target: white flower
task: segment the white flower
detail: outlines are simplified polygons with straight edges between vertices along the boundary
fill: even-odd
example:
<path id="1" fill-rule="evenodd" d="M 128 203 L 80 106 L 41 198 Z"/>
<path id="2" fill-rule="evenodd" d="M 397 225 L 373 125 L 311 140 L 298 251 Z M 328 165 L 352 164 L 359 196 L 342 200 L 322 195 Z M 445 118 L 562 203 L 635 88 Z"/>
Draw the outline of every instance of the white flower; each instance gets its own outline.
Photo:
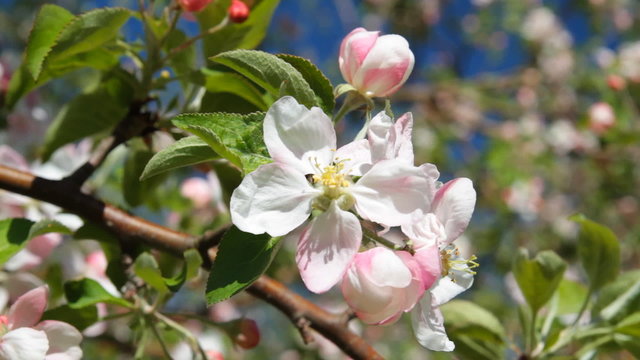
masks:
<path id="1" fill-rule="evenodd" d="M 363 173 L 363 165 L 372 162 L 368 143 L 365 139 L 350 143 L 336 150 L 336 135 L 330 119 L 317 107 L 308 109 L 291 97 L 283 97 L 270 108 L 264 120 L 264 141 L 274 162 L 260 167 L 245 177 L 232 196 L 230 205 L 233 224 L 243 231 L 256 234 L 267 233 L 272 236 L 282 236 L 296 230 L 288 236 L 299 240 L 296 258 L 303 281 L 312 292 L 325 292 L 339 281 L 360 246 L 362 233 L 358 217 L 348 210 L 354 208 L 362 218 L 388 226 L 398 226 L 409 221 L 412 211 L 430 207 L 430 186 L 434 181 L 421 169 L 397 160 L 382 160 Z M 307 222 L 314 209 L 312 220 Z M 362 176 L 354 182 L 354 176 Z"/>

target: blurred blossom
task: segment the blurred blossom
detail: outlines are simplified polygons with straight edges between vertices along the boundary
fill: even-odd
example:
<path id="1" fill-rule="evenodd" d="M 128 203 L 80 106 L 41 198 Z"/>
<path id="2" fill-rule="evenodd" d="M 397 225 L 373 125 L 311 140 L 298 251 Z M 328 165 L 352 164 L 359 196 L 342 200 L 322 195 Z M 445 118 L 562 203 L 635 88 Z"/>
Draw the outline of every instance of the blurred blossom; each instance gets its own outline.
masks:
<path id="1" fill-rule="evenodd" d="M 594 51 L 594 57 L 595 61 L 600 68 L 605 69 L 611 67 L 614 63 L 616 59 L 616 55 L 614 51 L 606 47 L 600 47 Z"/>
<path id="2" fill-rule="evenodd" d="M 565 81 L 572 73 L 574 69 L 574 57 L 572 52 L 568 50 L 552 51 L 545 51 L 547 50 L 541 52 L 538 61 L 542 71 L 549 80 L 557 82 Z"/>
<path id="3" fill-rule="evenodd" d="M 584 131 L 579 131 L 572 122 L 564 119 L 561 119 L 554 122 L 548 129 L 546 136 L 548 143 L 553 147 L 555 152 L 560 155 L 565 155 L 572 151 L 577 151 L 588 152 L 598 147 L 598 140 L 592 133 Z"/>
<path id="4" fill-rule="evenodd" d="M 521 86 L 517 92 L 516 97 L 520 105 L 525 108 L 530 108 L 536 106 L 538 102 L 537 94 L 533 88 L 526 86 Z"/>
<path id="5" fill-rule="evenodd" d="M 212 0 L 178 0 L 178 2 L 183 9 L 188 12 L 195 12 L 203 10 Z"/>
<path id="6" fill-rule="evenodd" d="M 428 0 L 422 0 L 422 16 L 425 23 L 429 25 L 434 25 L 439 21 L 441 12 L 440 5 L 440 1 Z"/>
<path id="7" fill-rule="evenodd" d="M 537 218 L 544 201 L 542 197 L 544 186 L 544 180 L 538 176 L 527 180 L 518 180 L 503 192 L 503 199 L 508 207 L 513 211 L 517 213 L 526 221 L 533 221 Z"/>
<path id="8" fill-rule="evenodd" d="M 250 10 L 248 5 L 244 2 L 239 0 L 232 0 L 230 5 L 227 11 L 228 12 L 229 20 L 234 23 L 242 23 L 247 20 L 250 14 Z"/>
<path id="9" fill-rule="evenodd" d="M 635 82 L 640 81 L 640 42 L 633 42 L 635 43 L 626 44 L 622 46 L 619 55 L 619 68 L 621 75 Z"/>
<path id="10" fill-rule="evenodd" d="M 206 360 L 224 360 L 224 343 L 223 334 L 219 331 L 210 330 L 202 331 L 197 329 L 189 328 L 195 334 L 199 344 L 209 358 Z M 192 359 L 196 358 L 196 354 L 194 352 L 192 347 L 186 341 L 182 341 L 170 351 L 172 359 Z"/>
<path id="11" fill-rule="evenodd" d="M 633 14 L 626 8 L 622 6 L 619 6 L 614 9 L 613 15 L 614 23 L 617 29 L 621 31 L 628 30 L 632 26 L 634 21 Z"/>
<path id="12" fill-rule="evenodd" d="M 599 135 L 605 132 L 615 124 L 615 114 L 613 108 L 607 103 L 603 102 L 599 102 L 591 105 L 589 109 L 589 128 Z"/>
<path id="13" fill-rule="evenodd" d="M 619 91 L 623 90 L 626 86 L 626 82 L 624 78 L 618 75 L 613 74 L 615 75 L 611 75 L 607 76 L 607 84 L 612 90 Z"/>
<path id="14" fill-rule="evenodd" d="M 493 0 L 471 0 L 472 4 L 478 7 L 484 7 L 489 5 L 493 3 L 495 1 Z"/>
<path id="15" fill-rule="evenodd" d="M 225 213 L 227 209 L 223 199 L 222 188 L 218 176 L 213 172 L 209 172 L 206 177 L 206 179 L 201 177 L 192 177 L 183 181 L 180 190 L 182 196 L 192 201 L 196 209 L 203 210 L 212 209 L 214 215 Z"/>
<path id="16" fill-rule="evenodd" d="M 563 194 L 556 194 L 545 199 L 544 205 L 542 210 L 540 213 L 543 220 L 550 224 L 555 233 L 565 238 L 573 238 L 576 234 L 579 226 L 573 221 L 569 220 L 568 217 L 577 211 L 571 205 L 569 197 Z"/>
<path id="17" fill-rule="evenodd" d="M 556 35 L 560 27 L 554 13 L 549 9 L 545 7 L 540 7 L 530 11 L 525 18 L 521 30 L 524 37 L 528 40 L 540 43 L 549 39 Z"/>

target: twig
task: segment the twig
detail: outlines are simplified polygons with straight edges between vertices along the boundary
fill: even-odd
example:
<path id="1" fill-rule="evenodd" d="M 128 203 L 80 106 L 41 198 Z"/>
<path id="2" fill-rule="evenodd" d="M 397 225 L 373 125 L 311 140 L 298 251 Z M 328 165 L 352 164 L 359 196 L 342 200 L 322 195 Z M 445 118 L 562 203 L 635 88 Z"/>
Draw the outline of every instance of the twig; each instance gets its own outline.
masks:
<path id="1" fill-rule="evenodd" d="M 0 165 L 0 188 L 54 204 L 76 214 L 105 228 L 122 238 L 124 242 L 139 241 L 155 248 L 167 251 L 180 257 L 184 251 L 191 248 L 198 248 L 206 259 L 209 250 L 201 248 L 197 237 L 169 229 L 130 214 L 83 193 L 76 187 L 72 186 L 67 182 L 44 179 L 12 168 Z M 333 342 L 347 354 L 355 359 L 383 359 L 376 351 L 359 336 L 350 331 L 345 325 L 343 315 L 332 314 L 291 291 L 281 283 L 263 275 L 247 289 L 249 293 L 277 307 L 295 323 L 298 319 L 303 318 L 309 321 L 309 326 Z M 217 235 L 210 238 L 217 239 Z"/>

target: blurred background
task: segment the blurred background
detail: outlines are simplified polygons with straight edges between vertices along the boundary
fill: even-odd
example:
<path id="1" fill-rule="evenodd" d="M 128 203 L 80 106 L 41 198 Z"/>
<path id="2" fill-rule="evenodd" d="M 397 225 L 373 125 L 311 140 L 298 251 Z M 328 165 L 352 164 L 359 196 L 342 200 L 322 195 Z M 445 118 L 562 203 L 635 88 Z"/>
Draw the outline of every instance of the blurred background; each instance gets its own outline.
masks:
<path id="1" fill-rule="evenodd" d="M 629 0 L 557 0 L 553 1 L 461 0 L 304 0 L 281 0 L 260 49 L 273 53 L 288 53 L 311 59 L 329 78 L 334 86 L 343 82 L 336 62 L 341 39 L 357 26 L 407 37 L 417 63 L 408 82 L 392 99 L 396 115 L 410 110 L 415 118 L 414 143 L 417 163 L 432 162 L 440 169 L 442 182 L 462 175 L 473 180 L 479 198 L 472 222 L 458 245 L 465 255 L 477 254 L 480 265 L 474 286 L 462 296 L 484 307 L 499 318 L 516 344 L 519 337 L 515 304 L 521 300 L 509 271 L 518 247 L 525 247 L 533 253 L 551 248 L 572 265 L 576 260 L 577 225 L 567 218 L 577 212 L 612 228 L 621 242 L 623 270 L 638 268 L 640 225 L 640 123 L 640 2 Z M 258 348 L 245 352 L 235 349 L 213 333 L 229 358 L 276 358 L 285 360 L 344 357 L 325 339 L 306 347 L 288 320 L 268 306 L 243 294 L 208 310 L 221 319 L 243 314 L 256 320 L 264 338 Z M 33 160 L 47 125 L 63 104 L 74 96 L 87 78 L 77 74 L 57 80 L 29 95 L 14 112 L 0 119 L 0 144 L 7 144 Z M 137 7 L 137 1 L 76 1 L 0 0 L 0 90 L 5 89 L 12 72 L 18 68 L 34 16 L 41 3 L 55 3 L 75 13 L 103 6 Z M 213 217 L 226 211 L 215 181 L 207 181 L 212 202 L 190 214 L 191 197 L 179 188 L 186 178 L 203 176 L 183 172 L 180 177 L 163 184 L 171 209 L 140 205 L 131 211 L 193 233 L 210 228 Z M 413 338 L 407 317 L 389 328 L 355 326 L 383 354 L 392 358 L 449 358 L 447 354 L 433 354 L 420 347 Z M 302 287 L 293 260 L 293 247 L 281 252 L 269 272 L 298 292 L 335 311 L 346 308 L 338 291 L 314 297 Z M 176 305 L 185 299 L 196 310 L 204 307 L 196 285 L 176 298 Z M 585 277 L 578 266 L 570 265 L 565 277 L 572 279 L 573 292 L 584 293 L 587 289 L 577 282 Z M 140 23 L 133 20 L 126 25 L 124 36 L 132 41 L 143 35 Z M 199 31 L 197 23 L 183 16 L 178 26 L 193 35 Z M 343 125 L 347 131 L 361 126 L 360 114 L 352 114 Z M 101 193 L 116 197 L 117 190 L 99 189 Z M 221 204 L 212 211 L 211 203 Z"/>

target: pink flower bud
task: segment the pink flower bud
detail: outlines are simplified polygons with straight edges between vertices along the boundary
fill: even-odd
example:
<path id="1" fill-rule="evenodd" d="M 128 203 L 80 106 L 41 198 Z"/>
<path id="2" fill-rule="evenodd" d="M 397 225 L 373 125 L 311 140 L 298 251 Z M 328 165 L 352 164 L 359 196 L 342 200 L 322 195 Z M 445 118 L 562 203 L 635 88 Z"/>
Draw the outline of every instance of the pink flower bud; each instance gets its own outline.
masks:
<path id="1" fill-rule="evenodd" d="M 239 322 L 239 331 L 233 340 L 239 346 L 245 349 L 251 349 L 257 346 L 260 340 L 260 332 L 255 321 L 250 319 L 240 319 Z"/>
<path id="2" fill-rule="evenodd" d="M 178 2 L 183 9 L 188 12 L 197 12 L 202 10 L 213 0 L 178 0 Z"/>
<path id="3" fill-rule="evenodd" d="M 357 28 L 345 37 L 340 47 L 339 64 L 340 70 L 345 80 L 360 92 L 369 97 L 385 97 L 395 93 L 407 79 L 414 66 L 414 57 L 405 38 L 398 35 L 388 35 L 380 36 L 378 31 L 367 31 L 363 28 Z"/>
<path id="4" fill-rule="evenodd" d="M 232 2 L 228 9 L 229 21 L 236 23 L 243 23 L 248 18 L 250 14 L 250 10 L 247 4 L 242 1 L 238 0 L 232 0 Z"/>
<path id="5" fill-rule="evenodd" d="M 608 85 L 612 90 L 619 91 L 623 90 L 626 86 L 626 82 L 624 78 L 618 75 L 609 75 L 607 78 L 607 83 Z"/>
<path id="6" fill-rule="evenodd" d="M 218 351 L 214 350 L 206 350 L 205 353 L 207 357 L 207 360 L 224 360 L 224 358 L 223 354 Z"/>
<path id="7" fill-rule="evenodd" d="M 603 102 L 599 102 L 592 105 L 589 110 L 589 127 L 595 132 L 599 134 L 603 133 L 614 125 L 615 121 L 615 114 L 613 108 L 608 104 Z"/>
<path id="8" fill-rule="evenodd" d="M 377 247 L 357 254 L 347 271 L 342 282 L 342 292 L 346 301 L 363 323 L 381 325 L 394 323 L 405 312 L 411 310 L 425 291 L 422 279 L 421 268 L 408 252 L 394 252 L 384 247 Z"/>

